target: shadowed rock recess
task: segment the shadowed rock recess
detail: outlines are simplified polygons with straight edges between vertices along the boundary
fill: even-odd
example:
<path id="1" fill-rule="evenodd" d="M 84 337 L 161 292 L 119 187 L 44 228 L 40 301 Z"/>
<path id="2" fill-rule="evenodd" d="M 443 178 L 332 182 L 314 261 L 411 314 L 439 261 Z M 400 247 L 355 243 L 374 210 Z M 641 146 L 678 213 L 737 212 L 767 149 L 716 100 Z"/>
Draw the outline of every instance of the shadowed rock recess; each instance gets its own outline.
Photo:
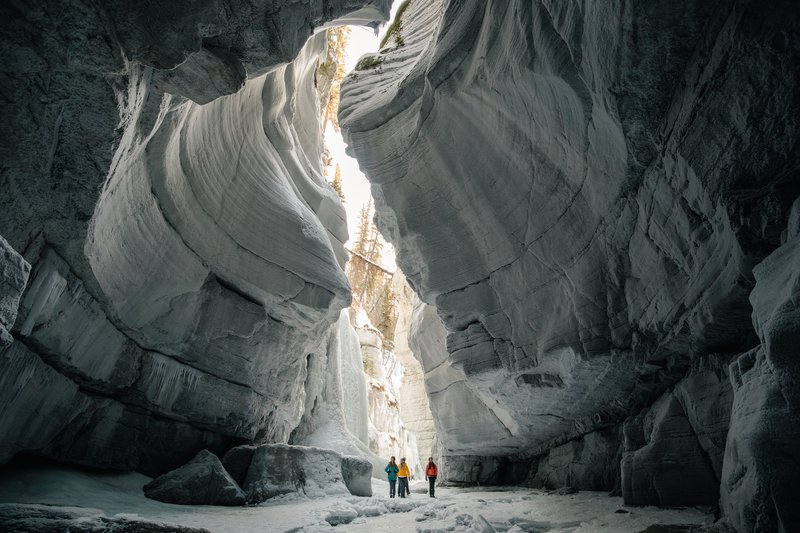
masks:
<path id="1" fill-rule="evenodd" d="M 660 2 L 625 0 L 410 0 L 381 51 L 363 61 L 343 84 L 340 122 L 352 152 L 371 181 L 379 224 L 419 300 L 408 319 L 408 345 L 421 365 L 436 432 L 423 435 L 440 461 L 440 479 L 450 483 L 515 484 L 618 492 L 628 504 L 718 505 L 725 520 L 738 531 L 792 531 L 800 525 L 800 183 L 800 10 L 794 1 L 707 0 Z M 321 1 L 179 0 L 171 2 L 12 0 L 0 5 L 3 56 L 0 81 L 0 464 L 24 453 L 96 467 L 164 474 L 206 450 L 236 466 L 231 476 L 241 484 L 241 444 L 334 442 L 343 453 L 368 455 L 367 397 L 356 336 L 346 318 L 351 292 L 343 272 L 347 231 L 343 206 L 322 175 L 316 65 L 326 50 L 322 27 L 344 23 L 374 24 L 388 17 L 390 0 Z M 366 463 L 348 460 L 340 490 L 367 494 Z"/>
<path id="2" fill-rule="evenodd" d="M 379 227 L 398 250 L 398 263 L 422 301 L 412 321 L 411 344 L 423 366 L 445 478 L 455 482 L 526 483 L 621 491 L 628 503 L 670 505 L 717 504 L 737 530 L 788 531 L 799 526 L 800 424 L 800 294 L 797 226 L 800 158 L 800 11 L 795 2 L 682 1 L 411 1 L 382 50 L 344 81 L 340 117 L 346 140 L 371 182 Z"/>

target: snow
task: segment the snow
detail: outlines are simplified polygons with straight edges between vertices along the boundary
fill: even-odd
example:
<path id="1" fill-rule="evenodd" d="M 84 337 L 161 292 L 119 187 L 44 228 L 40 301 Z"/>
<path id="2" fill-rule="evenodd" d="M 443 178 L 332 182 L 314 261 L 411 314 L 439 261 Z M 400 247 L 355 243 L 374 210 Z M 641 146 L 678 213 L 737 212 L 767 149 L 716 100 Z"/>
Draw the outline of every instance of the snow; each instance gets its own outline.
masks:
<path id="1" fill-rule="evenodd" d="M 294 494 L 278 497 L 260 505 L 237 508 L 210 506 L 181 506 L 147 500 L 140 489 L 150 478 L 136 473 L 117 474 L 90 472 L 60 466 L 8 467 L 0 475 L 0 504 L 11 503 L 41 504 L 99 510 L 110 517 L 146 520 L 191 527 L 201 527 L 213 532 L 235 533 L 257 531 L 351 532 L 396 531 L 438 532 L 451 531 L 537 531 L 583 533 L 638 532 L 653 524 L 709 524 L 714 520 L 710 514 L 698 509 L 660 509 L 652 507 L 623 508 L 622 499 L 599 492 L 584 492 L 563 496 L 538 490 L 509 487 L 496 487 L 491 489 L 438 487 L 436 500 L 425 495 L 425 481 L 412 482 L 412 495 L 404 499 L 388 499 L 388 483 L 373 479 L 373 497 L 331 496 L 313 499 Z"/>

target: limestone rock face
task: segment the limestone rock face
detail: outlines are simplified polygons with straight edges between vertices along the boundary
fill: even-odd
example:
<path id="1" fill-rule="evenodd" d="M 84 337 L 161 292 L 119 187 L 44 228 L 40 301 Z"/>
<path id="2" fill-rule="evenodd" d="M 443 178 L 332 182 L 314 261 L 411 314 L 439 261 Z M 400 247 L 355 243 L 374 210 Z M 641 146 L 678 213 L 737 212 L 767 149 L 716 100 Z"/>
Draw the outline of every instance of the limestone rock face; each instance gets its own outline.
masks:
<path id="1" fill-rule="evenodd" d="M 25 288 L 30 271 L 30 266 L 10 245 L 7 241 L 0 236 L 0 349 L 13 342 L 13 338 L 9 332 L 16 319 L 20 296 Z"/>
<path id="2" fill-rule="evenodd" d="M 457 479 L 491 478 L 484 457 L 533 458 L 599 429 L 610 427 L 645 409 L 670 389 L 639 423 L 631 419 L 630 457 L 635 467 L 683 458 L 670 452 L 669 441 L 683 442 L 689 459 L 703 469 L 702 499 L 716 500 L 726 423 L 709 421 L 730 407 L 730 394 L 716 377 L 708 377 L 722 395 L 710 395 L 702 382 L 675 386 L 714 353 L 729 358 L 761 344 L 767 362 L 775 342 L 775 381 L 790 399 L 799 390 L 788 342 L 793 339 L 793 299 L 755 298 L 753 268 L 796 231 L 800 134 L 800 43 L 795 37 L 800 15 L 793 2 L 781 1 L 764 10 L 757 2 L 683 0 L 671 3 L 510 1 L 439 1 L 410 3 L 387 46 L 344 81 L 340 117 L 346 140 L 371 182 L 380 230 L 395 246 L 400 267 L 428 308 L 420 309 L 410 332 L 415 353 L 421 360 L 440 447 Z M 774 274 L 764 265 L 765 284 L 785 292 L 795 281 L 788 273 Z M 665 480 L 663 493 L 677 495 L 679 479 Z M 659 502 L 658 490 L 638 501 Z M 789 461 L 773 449 L 776 464 Z M 756 505 L 771 501 L 762 491 Z"/>
<path id="3" fill-rule="evenodd" d="M 579 490 L 598 490 L 615 491 L 620 489 L 620 464 L 622 456 L 622 442 L 621 427 L 617 426 L 593 432 L 550 450 L 548 454 L 538 460 L 535 466 L 535 474 L 527 483 L 533 486 L 557 489 L 569 487 Z"/>
<path id="4" fill-rule="evenodd" d="M 324 360 L 331 328 L 351 299 L 343 269 L 347 232 L 343 206 L 320 172 L 321 135 L 314 72 L 326 42 L 322 33 L 309 40 L 316 29 L 335 21 L 373 23 L 387 17 L 389 1 L 307 2 L 176 2 L 167 7 L 114 1 L 97 4 L 43 1 L 0 8 L 1 39 L 7 57 L 0 75 L 2 98 L 0 201 L 0 326 L 2 367 L 0 462 L 26 450 L 87 465 L 138 470 L 155 475 L 183 464 L 201 449 L 220 452 L 236 441 L 286 442 L 304 414 L 309 359 Z"/>
<path id="5" fill-rule="evenodd" d="M 143 490 L 146 497 L 169 503 L 192 505 L 243 505 L 245 501 L 245 494 L 224 467 L 218 458 L 210 452 L 203 450 L 188 463 L 155 479 L 144 486 Z"/>
<path id="6" fill-rule="evenodd" d="M 800 488 L 797 483 L 800 467 L 797 462 L 796 451 L 800 445 L 800 367 L 797 362 L 800 350 L 800 238 L 790 222 L 788 233 L 789 240 L 755 269 L 756 285 L 751 297 L 754 325 L 762 341 L 761 347 L 744 354 L 731 364 L 731 381 L 733 388 L 733 404 L 722 473 L 721 499 L 723 510 L 737 530 L 789 531 L 800 522 L 800 512 L 796 504 L 800 497 Z"/>

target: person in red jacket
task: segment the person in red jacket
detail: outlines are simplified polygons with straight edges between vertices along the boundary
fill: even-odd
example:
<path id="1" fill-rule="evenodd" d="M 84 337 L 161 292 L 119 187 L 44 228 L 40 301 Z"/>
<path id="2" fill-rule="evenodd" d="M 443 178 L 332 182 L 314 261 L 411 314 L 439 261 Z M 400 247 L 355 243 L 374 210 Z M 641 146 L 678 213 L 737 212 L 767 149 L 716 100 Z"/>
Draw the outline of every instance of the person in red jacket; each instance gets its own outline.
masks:
<path id="1" fill-rule="evenodd" d="M 425 471 L 426 478 L 429 482 L 429 497 L 435 498 L 434 492 L 435 484 L 438 473 L 438 469 L 436 465 L 433 461 L 432 457 L 430 457 Z"/>

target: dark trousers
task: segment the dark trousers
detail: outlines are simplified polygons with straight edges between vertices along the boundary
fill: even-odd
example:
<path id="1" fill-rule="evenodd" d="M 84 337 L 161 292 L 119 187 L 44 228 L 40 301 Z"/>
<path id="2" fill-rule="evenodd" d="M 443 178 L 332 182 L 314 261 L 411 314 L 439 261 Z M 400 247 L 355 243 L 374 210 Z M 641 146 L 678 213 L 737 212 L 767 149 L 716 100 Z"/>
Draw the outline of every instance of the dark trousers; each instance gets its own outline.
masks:
<path id="1" fill-rule="evenodd" d="M 404 499 L 409 491 L 408 478 L 404 477 L 398 477 L 399 486 L 398 491 L 399 489 L 399 496 Z"/>
<path id="2" fill-rule="evenodd" d="M 395 497 L 396 487 L 396 480 L 388 480 L 389 482 L 389 492 L 390 492 L 389 496 L 390 498 L 394 498 Z"/>
<path id="3" fill-rule="evenodd" d="M 428 476 L 429 486 L 429 495 L 430 497 L 434 497 L 434 493 L 435 487 L 436 477 L 434 476 Z"/>

